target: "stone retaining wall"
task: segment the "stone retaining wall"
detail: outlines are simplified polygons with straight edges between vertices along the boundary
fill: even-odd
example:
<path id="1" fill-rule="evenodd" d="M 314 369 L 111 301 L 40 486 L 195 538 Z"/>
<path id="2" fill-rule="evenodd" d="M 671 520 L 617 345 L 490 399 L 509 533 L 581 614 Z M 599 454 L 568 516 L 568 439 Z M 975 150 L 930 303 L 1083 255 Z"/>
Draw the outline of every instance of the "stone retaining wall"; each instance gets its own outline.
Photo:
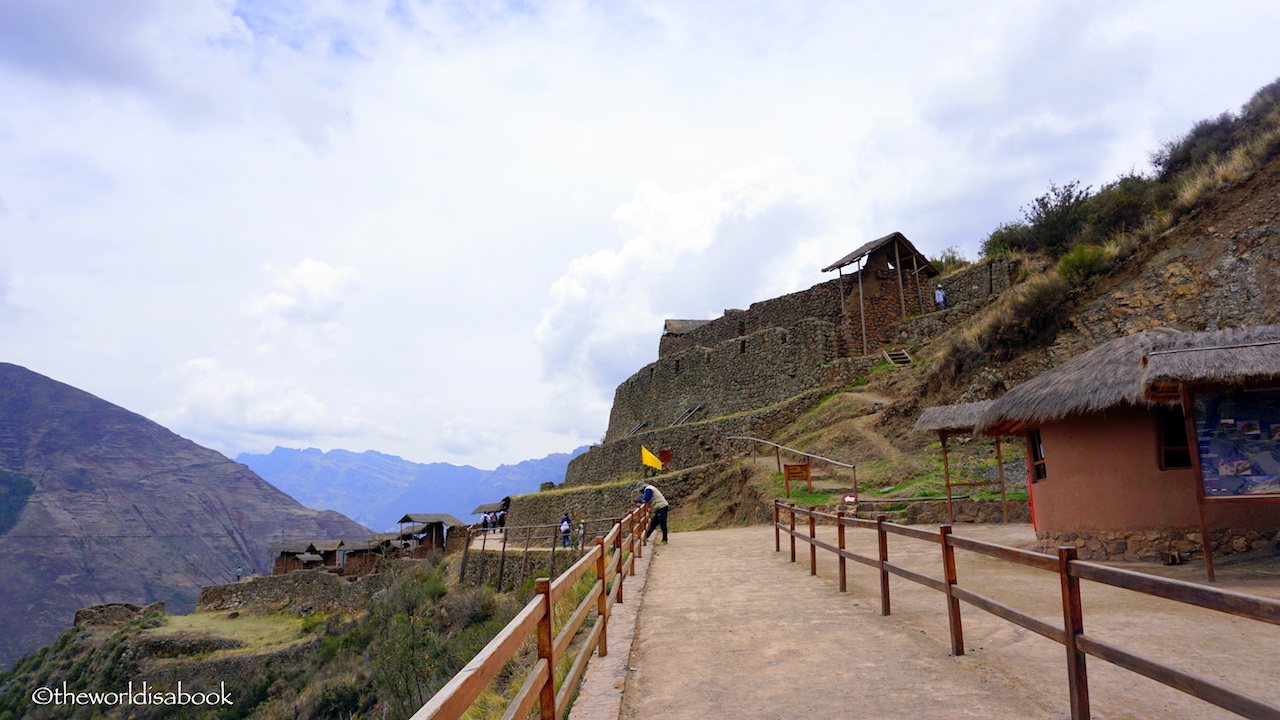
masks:
<path id="1" fill-rule="evenodd" d="M 343 578 L 322 569 L 293 571 L 286 575 L 258 577 L 235 583 L 202 587 L 196 606 L 197 611 L 236 610 L 255 605 L 264 604 L 283 605 L 280 609 L 299 614 L 344 612 L 353 614 L 367 610 L 372 595 L 389 584 L 390 576 L 386 572 L 364 576 L 354 580 Z"/>
<path id="2" fill-rule="evenodd" d="M 1180 561 L 1203 557 L 1199 528 L 1171 528 L 1160 530 L 1049 532 L 1037 532 L 1038 550 L 1055 555 L 1059 546 L 1068 545 L 1077 547 L 1079 559 L 1167 562 L 1172 554 L 1176 554 Z M 1215 557 L 1275 548 L 1278 531 L 1261 532 L 1239 528 L 1210 531 L 1210 541 Z"/>
<path id="3" fill-rule="evenodd" d="M 152 612 L 159 612 L 163 615 L 166 611 L 166 605 L 164 601 L 158 601 L 144 606 L 128 603 L 107 603 L 90 606 L 77 611 L 74 617 L 73 626 L 89 625 L 104 626 L 118 626 L 123 625 L 136 618 L 144 616 Z"/>
<path id="4" fill-rule="evenodd" d="M 726 417 L 698 423 L 692 423 L 639 434 L 594 447 L 569 462 L 563 485 L 557 487 L 599 485 L 625 478 L 638 477 L 643 468 L 640 462 L 642 444 L 654 453 L 664 450 L 673 452 L 669 467 L 680 468 L 701 465 L 727 458 L 730 452 L 728 436 L 745 436 L 769 438 L 779 429 L 795 421 L 799 416 L 816 406 L 831 390 L 819 388 L 801 394 L 789 400 L 753 413 Z"/>

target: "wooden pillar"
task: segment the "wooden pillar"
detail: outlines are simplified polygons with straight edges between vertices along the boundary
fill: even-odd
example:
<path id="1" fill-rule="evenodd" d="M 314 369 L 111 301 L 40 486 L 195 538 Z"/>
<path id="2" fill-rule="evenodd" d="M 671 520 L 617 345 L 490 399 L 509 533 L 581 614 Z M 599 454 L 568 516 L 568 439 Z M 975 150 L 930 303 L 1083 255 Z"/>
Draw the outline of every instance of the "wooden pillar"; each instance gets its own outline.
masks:
<path id="1" fill-rule="evenodd" d="M 816 538 L 816 519 L 814 514 L 816 510 L 816 506 L 808 506 L 809 513 L 808 517 L 809 533 L 809 550 L 811 570 L 810 574 L 816 577 L 816 565 L 817 547 L 815 542 Z"/>
<path id="2" fill-rule="evenodd" d="M 788 505 L 789 513 L 789 521 L 790 557 L 790 562 L 796 562 L 795 521 L 794 502 Z"/>
<path id="3" fill-rule="evenodd" d="M 923 297 L 923 290 L 920 278 L 920 270 L 918 267 L 917 258 L 915 254 L 912 255 L 913 267 L 913 275 L 917 289 L 916 293 L 918 302 L 919 312 L 923 314 L 925 311 L 925 307 Z"/>
<path id="4" fill-rule="evenodd" d="M 1003 467 L 1001 438 L 997 437 L 995 446 L 997 459 L 998 475 L 1000 486 L 1002 514 L 1002 521 L 1006 524 L 1009 522 L 1006 495 L 1006 489 L 1004 472 Z"/>
<path id="5" fill-rule="evenodd" d="M 603 538 L 596 538 L 596 549 L 598 553 L 595 563 L 597 578 L 601 585 L 601 590 L 597 599 L 597 620 L 601 625 L 601 629 L 597 652 L 599 657 L 605 657 L 608 653 L 607 644 L 608 640 L 608 604 L 605 560 L 606 552 Z"/>
<path id="6" fill-rule="evenodd" d="M 779 507 L 780 503 L 780 499 L 775 499 L 773 507 L 773 521 L 775 533 L 775 552 L 780 552 L 780 512 Z"/>
<path id="7" fill-rule="evenodd" d="M 1181 402 L 1194 475 L 1197 484 L 1196 492 L 1201 533 L 1202 548 L 1204 555 L 1207 582 L 1215 582 L 1212 545 L 1210 541 L 1205 502 L 1202 468 L 1194 420 L 1194 408 L 1190 392 L 1186 385 L 1181 385 Z"/>
<path id="8" fill-rule="evenodd" d="M 886 566 L 888 562 L 888 556 L 887 533 L 883 526 L 888 516 L 881 514 L 876 517 L 878 540 L 880 585 L 881 595 L 881 614 L 887 616 L 891 614 L 890 603 L 889 572 Z"/>
<path id="9" fill-rule="evenodd" d="M 907 313 L 906 308 L 902 268 L 900 260 L 900 241 L 894 240 L 895 258 L 895 267 L 897 271 L 901 306 L 902 317 L 906 317 Z"/>
<path id="10" fill-rule="evenodd" d="M 869 353 L 867 339 L 865 311 L 865 306 L 863 292 L 862 279 L 865 268 L 865 263 L 864 259 L 859 259 L 858 281 L 859 305 L 863 353 L 864 356 Z"/>
<path id="11" fill-rule="evenodd" d="M 843 555 L 846 548 L 846 528 L 843 521 L 845 515 L 844 511 L 837 511 L 837 543 L 839 551 L 838 556 L 838 566 L 839 588 L 840 593 L 847 592 L 847 568 L 846 557 Z"/>
<path id="12" fill-rule="evenodd" d="M 939 430 L 938 435 L 942 446 L 944 466 L 944 479 L 946 490 L 946 498 L 948 518 L 948 523 L 954 523 L 954 516 L 952 502 L 952 490 L 949 469 L 949 458 L 947 442 L 947 435 L 945 431 Z"/>

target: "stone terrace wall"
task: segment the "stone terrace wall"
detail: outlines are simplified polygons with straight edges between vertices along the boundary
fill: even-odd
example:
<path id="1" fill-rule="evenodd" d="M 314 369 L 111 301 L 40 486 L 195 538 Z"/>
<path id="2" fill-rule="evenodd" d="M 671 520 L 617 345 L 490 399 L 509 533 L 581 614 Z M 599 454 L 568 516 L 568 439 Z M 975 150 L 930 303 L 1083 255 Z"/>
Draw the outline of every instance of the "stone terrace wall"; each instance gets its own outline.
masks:
<path id="1" fill-rule="evenodd" d="M 753 413 L 682 425 L 639 434 L 602 445 L 595 446 L 569 463 L 563 486 L 598 485 L 640 472 L 641 444 L 656 453 L 662 450 L 672 450 L 671 468 L 680 468 L 709 463 L 724 458 L 728 453 L 727 436 L 749 436 L 767 438 L 818 404 L 828 391 L 825 387 L 802 393 L 789 400 Z"/>
<path id="2" fill-rule="evenodd" d="M 817 284 L 809 289 L 754 303 L 746 310 L 729 310 L 722 316 L 681 336 L 662 336 L 658 349 L 660 358 L 697 347 L 713 347 L 723 342 L 770 328 L 793 326 L 805 319 L 820 319 L 837 325 L 840 321 L 841 314 L 839 281 L 836 279 Z"/>
<path id="3" fill-rule="evenodd" d="M 354 613 L 366 610 L 372 595 L 386 586 L 391 578 L 388 573 L 372 574 L 352 582 L 322 569 L 293 571 L 286 575 L 259 577 L 235 583 L 202 587 L 196 606 L 196 611 L 235 610 L 258 604 L 284 604 L 284 609 L 298 614 L 342 612 Z"/>
<path id="4" fill-rule="evenodd" d="M 947 309 L 898 320 L 886 335 L 886 343 L 897 345 L 915 345 L 922 344 L 954 327 L 978 312 L 1011 287 L 1020 266 L 1018 262 L 1005 259 L 998 259 L 962 270 L 934 284 L 942 284 L 947 300 Z M 933 307 L 933 291 L 928 289 L 929 307 Z"/>
<path id="5" fill-rule="evenodd" d="M 1113 560 L 1165 562 L 1171 554 L 1176 554 L 1183 560 L 1203 557 L 1200 541 L 1200 529 L 1191 527 L 1155 530 L 1053 532 L 1037 531 L 1037 545 L 1040 552 L 1056 554 L 1058 546 L 1069 545 L 1078 547 L 1078 557 L 1087 560 Z M 1243 528 L 1210 530 L 1210 543 L 1216 557 L 1246 552 L 1267 550 L 1275 546 L 1278 535 L 1277 531 L 1260 532 Z"/>
<path id="6" fill-rule="evenodd" d="M 746 336 L 723 341 L 711 348 L 699 347 L 664 357 L 640 370 L 616 388 L 605 443 L 619 440 L 640 422 L 646 422 L 646 431 L 668 427 L 692 406 L 704 405 L 694 419 L 713 418 L 776 403 L 823 384 L 823 367 L 838 357 L 836 326 L 829 322 L 807 319 L 788 329 L 776 327 L 758 331 Z"/>
<path id="7" fill-rule="evenodd" d="M 607 484 L 559 489 L 549 492 L 513 497 L 509 520 L 509 525 L 518 526 L 557 523 L 566 510 L 576 520 L 620 517 L 634 507 L 634 480 Z M 721 480 L 729 467 L 727 461 L 702 465 L 648 479 L 674 507 L 710 483 Z"/>

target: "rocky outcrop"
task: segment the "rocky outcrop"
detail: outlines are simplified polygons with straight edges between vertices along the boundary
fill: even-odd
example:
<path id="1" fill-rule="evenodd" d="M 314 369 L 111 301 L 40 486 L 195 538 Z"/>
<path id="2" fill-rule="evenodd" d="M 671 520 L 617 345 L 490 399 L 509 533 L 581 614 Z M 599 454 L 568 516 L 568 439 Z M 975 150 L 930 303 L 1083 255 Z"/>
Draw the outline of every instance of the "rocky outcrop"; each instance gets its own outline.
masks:
<path id="1" fill-rule="evenodd" d="M 120 626 L 134 619 L 145 616 L 153 612 L 166 613 L 166 604 L 162 601 L 158 601 L 144 606 L 128 603 L 107 603 L 90 606 L 77 611 L 75 615 L 73 625 L 77 627 L 83 625 L 108 626 Z"/>
<path id="2" fill-rule="evenodd" d="M 11 364 L 0 364 L 0 474 L 32 484 L 13 526 L 0 537 L 0 633 L 0 666 L 45 643 L 71 624 L 77 610 L 91 604 L 127 601 L 163 601 L 175 612 L 191 611 L 200 587 L 236 578 L 237 566 L 250 571 L 269 567 L 268 544 L 283 539 L 338 538 L 363 541 L 370 531 L 338 513 L 307 509 L 238 463 L 178 436 L 145 418 L 72 387 Z"/>

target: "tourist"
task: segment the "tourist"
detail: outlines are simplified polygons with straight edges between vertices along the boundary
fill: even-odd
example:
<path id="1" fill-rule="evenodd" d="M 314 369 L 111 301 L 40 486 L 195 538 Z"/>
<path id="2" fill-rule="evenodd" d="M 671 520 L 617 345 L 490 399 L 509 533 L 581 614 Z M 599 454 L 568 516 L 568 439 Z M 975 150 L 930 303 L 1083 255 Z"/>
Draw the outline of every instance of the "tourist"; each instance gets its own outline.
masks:
<path id="1" fill-rule="evenodd" d="M 668 532 L 667 519 L 669 504 L 661 492 L 654 486 L 643 481 L 638 481 L 635 486 L 636 491 L 642 495 L 634 501 L 638 504 L 647 503 L 653 513 L 649 527 L 645 534 L 646 540 L 656 527 L 660 526 L 662 531 L 662 539 L 658 544 L 665 545 L 668 541 Z"/>

